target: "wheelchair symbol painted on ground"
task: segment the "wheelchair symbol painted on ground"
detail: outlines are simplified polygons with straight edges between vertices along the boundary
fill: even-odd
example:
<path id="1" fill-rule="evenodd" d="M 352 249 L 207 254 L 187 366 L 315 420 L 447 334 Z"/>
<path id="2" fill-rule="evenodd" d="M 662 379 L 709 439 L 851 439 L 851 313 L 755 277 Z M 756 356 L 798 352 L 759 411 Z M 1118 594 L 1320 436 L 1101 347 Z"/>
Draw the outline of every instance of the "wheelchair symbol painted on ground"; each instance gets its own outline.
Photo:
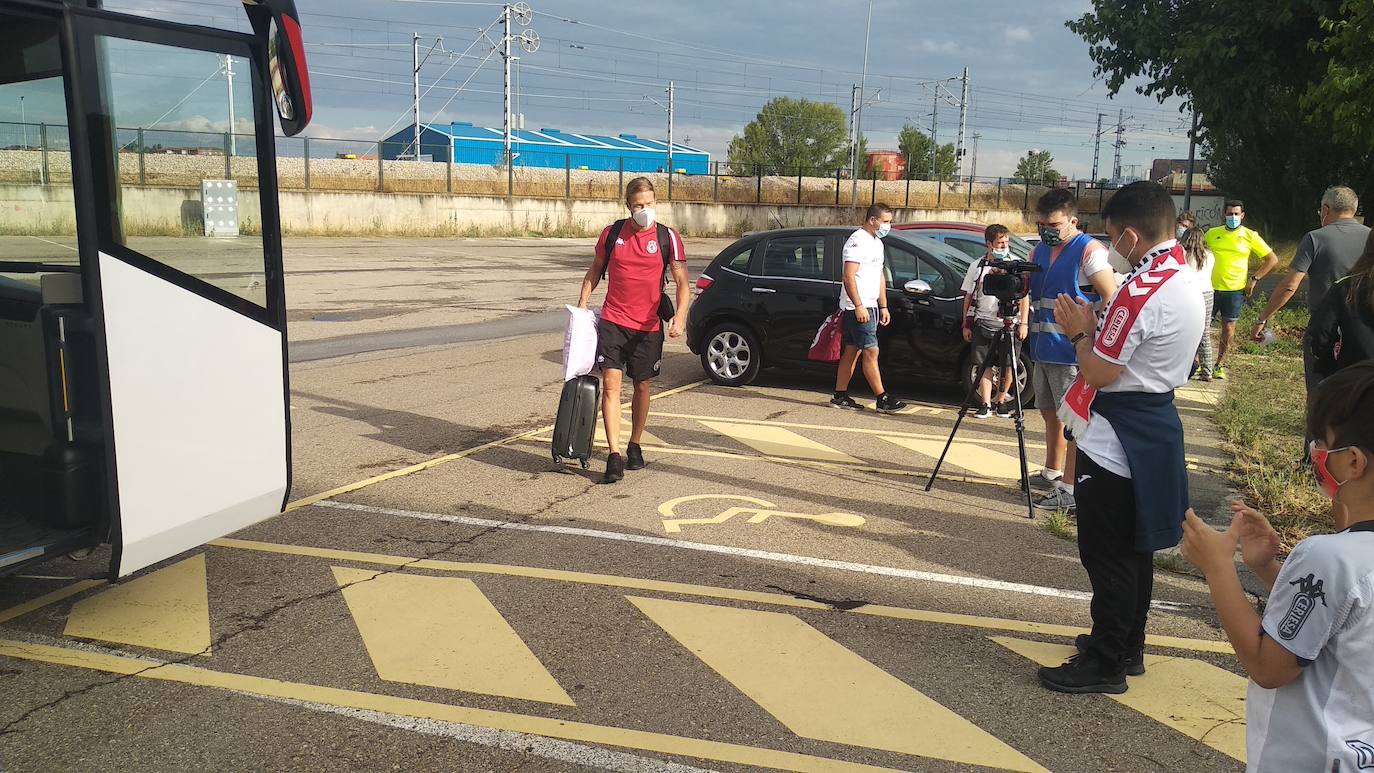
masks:
<path id="1" fill-rule="evenodd" d="M 776 504 L 748 496 L 706 494 L 680 497 L 663 503 L 657 509 L 664 519 L 663 526 L 667 533 L 680 533 L 685 525 L 711 525 L 724 523 L 738 516 L 748 515 L 747 523 L 754 524 L 762 523 L 771 518 L 782 518 L 813 521 L 824 525 L 842 527 L 857 527 L 865 524 L 865 518 L 857 514 L 839 512 L 815 514 L 777 510 Z M 724 500 L 744 502 L 754 506 L 750 507 L 731 506 L 714 516 L 705 518 L 676 518 L 675 509 L 683 504 L 705 500 Z"/>

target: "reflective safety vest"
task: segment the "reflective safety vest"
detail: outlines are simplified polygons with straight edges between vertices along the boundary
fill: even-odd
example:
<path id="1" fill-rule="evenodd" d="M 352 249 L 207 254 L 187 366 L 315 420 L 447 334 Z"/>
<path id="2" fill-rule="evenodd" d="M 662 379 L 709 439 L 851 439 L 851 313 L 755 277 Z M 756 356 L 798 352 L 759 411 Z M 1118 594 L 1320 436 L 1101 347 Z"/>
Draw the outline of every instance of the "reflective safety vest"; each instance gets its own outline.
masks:
<path id="1" fill-rule="evenodd" d="M 1031 297 L 1032 315 L 1029 330 L 1029 354 L 1033 362 L 1072 365 L 1078 363 L 1074 346 L 1055 321 L 1055 305 L 1059 295 L 1063 293 L 1095 304 L 1100 300 L 1095 293 L 1086 292 L 1078 285 L 1078 276 L 1086 248 L 1092 243 L 1092 237 L 1080 232 L 1064 246 L 1058 258 L 1051 262 L 1051 247 L 1041 242 L 1034 250 L 1030 259 L 1043 270 L 1031 274 Z"/>

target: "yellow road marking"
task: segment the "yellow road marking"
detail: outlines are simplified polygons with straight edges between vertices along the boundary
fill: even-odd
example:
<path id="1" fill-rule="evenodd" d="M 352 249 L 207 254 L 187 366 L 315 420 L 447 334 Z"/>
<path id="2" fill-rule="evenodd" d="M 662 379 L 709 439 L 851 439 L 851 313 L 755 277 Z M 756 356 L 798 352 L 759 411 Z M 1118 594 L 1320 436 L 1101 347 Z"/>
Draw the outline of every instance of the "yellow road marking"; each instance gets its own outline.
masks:
<path id="1" fill-rule="evenodd" d="M 291 502 L 283 509 L 284 513 L 330 499 L 390 480 L 428 470 L 491 449 L 501 447 L 551 431 L 553 426 L 549 425 L 442 456 L 355 482 Z M 707 383 L 706 379 L 651 395 L 650 400 L 660 399 L 685 392 Z"/>
<path id="2" fill-rule="evenodd" d="M 1145 658 L 1146 676 L 1130 678 L 1128 692 L 1109 697 L 1155 720 L 1242 762 L 1246 759 L 1245 701 L 1247 689 L 1247 679 L 1203 661 L 1147 654 Z M 992 640 L 1034 662 L 1051 666 L 1057 665 L 1076 652 L 1075 647 L 994 636 Z"/>
<path id="3" fill-rule="evenodd" d="M 794 733 L 802 737 L 955 762 L 1020 771 L 1044 771 L 1040 765 L 927 696 L 869 662 L 793 615 L 679 601 L 628 597 L 646 616 Z"/>
<path id="4" fill-rule="evenodd" d="M 712 430 L 748 446 L 765 455 L 798 458 L 818 461 L 860 464 L 861 460 L 782 427 L 759 424 L 738 423 L 715 421 L 700 422 Z"/>
<path id="5" fill-rule="evenodd" d="M 812 514 L 776 510 L 773 503 L 751 497 L 725 494 L 705 494 L 684 496 L 665 502 L 657 509 L 664 519 L 663 525 L 667 533 L 680 533 L 682 525 L 711 525 L 723 523 L 738 515 L 751 515 L 747 522 L 751 524 L 761 523 L 772 517 L 811 520 L 831 526 L 856 527 L 865 524 L 863 516 L 843 512 Z M 713 517 L 701 518 L 676 518 L 675 507 L 695 501 L 722 500 L 741 501 L 757 505 L 757 508 L 730 507 Z"/>
<path id="6" fill-rule="evenodd" d="M 951 445 L 946 461 L 963 469 L 989 477 L 1005 480 L 1018 481 L 1022 478 L 1019 457 L 1005 454 L 982 447 L 981 442 L 957 441 Z M 915 452 L 931 459 L 938 459 L 947 440 L 928 440 L 895 436 L 882 436 L 883 440 Z"/>
<path id="7" fill-rule="evenodd" d="M 576 705 L 476 585 L 469 579 L 381 573 L 370 570 L 335 567 L 331 568 L 377 673 L 384 680 L 570 706 Z"/>
<path id="8" fill-rule="evenodd" d="M 703 422 L 723 422 L 795 429 L 816 430 L 846 433 L 938 440 L 946 440 L 947 434 L 929 434 L 905 432 L 887 429 L 875 429 L 841 426 L 772 421 L 724 417 L 671 413 L 654 411 L 649 416 L 654 417 Z M 982 445 L 995 445 L 1017 447 L 1017 441 L 979 437 L 977 442 Z M 1026 443 L 1028 449 L 1044 450 L 1044 444 Z"/>
<path id="9" fill-rule="evenodd" d="M 533 567 L 447 561 L 225 538 L 209 543 L 213 546 L 269 553 L 449 572 L 462 572 L 510 576 L 739 601 L 797 608 L 829 610 L 829 605 L 779 594 L 682 583 Z M 1005 619 L 878 605 L 867 605 L 850 611 L 856 614 L 1022 633 L 1071 637 L 1090 631 L 1085 628 L 1057 624 Z M 1155 635 L 1149 635 L 1146 643 L 1156 646 L 1204 652 L 1234 654 L 1228 642 Z"/>
<path id="10" fill-rule="evenodd" d="M 205 553 L 201 553 L 175 564 L 109 588 L 74 604 L 67 619 L 64 636 L 127 644 L 161 650 L 190 654 L 208 654 L 211 642 Z"/>
<path id="11" fill-rule="evenodd" d="M 309 702 L 544 736 L 553 738 L 759 767 L 810 773 L 888 773 L 891 769 L 777 750 L 542 717 L 459 706 L 337 688 L 325 687 L 218 671 L 180 664 L 161 665 L 138 659 L 0 639 L 0 656 L 162 681 L 228 690 L 244 694 Z"/>
<path id="12" fill-rule="evenodd" d="M 83 580 L 71 584 L 62 588 L 26 602 L 13 606 L 0 612 L 0 623 L 4 623 L 22 616 L 94 587 L 105 584 L 106 580 Z"/>

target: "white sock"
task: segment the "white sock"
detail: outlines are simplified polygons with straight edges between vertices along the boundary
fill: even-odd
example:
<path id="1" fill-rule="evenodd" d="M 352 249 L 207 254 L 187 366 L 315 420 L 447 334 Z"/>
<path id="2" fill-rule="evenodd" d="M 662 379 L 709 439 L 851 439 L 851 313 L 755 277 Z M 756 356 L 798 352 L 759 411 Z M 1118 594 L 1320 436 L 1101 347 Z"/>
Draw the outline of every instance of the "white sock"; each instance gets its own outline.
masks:
<path id="1" fill-rule="evenodd" d="M 1074 486 L 1064 483 L 1062 479 L 1057 481 L 1056 482 L 1056 488 L 1064 491 L 1072 495 L 1074 492 Z"/>
<path id="2" fill-rule="evenodd" d="M 1063 475 L 1062 471 L 1047 468 L 1043 468 L 1041 473 L 1047 480 L 1056 481 L 1062 479 Z"/>

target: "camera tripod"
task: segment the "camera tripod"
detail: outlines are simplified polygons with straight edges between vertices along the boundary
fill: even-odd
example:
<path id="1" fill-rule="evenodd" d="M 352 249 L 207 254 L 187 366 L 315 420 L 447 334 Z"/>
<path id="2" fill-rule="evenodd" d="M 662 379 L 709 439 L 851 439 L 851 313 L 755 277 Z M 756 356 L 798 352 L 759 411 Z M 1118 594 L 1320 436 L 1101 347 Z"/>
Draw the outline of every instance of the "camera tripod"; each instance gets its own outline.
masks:
<path id="1" fill-rule="evenodd" d="M 974 378 L 968 394 L 961 405 L 957 419 L 941 455 L 925 487 L 925 491 L 931 491 L 959 429 L 978 393 L 979 384 L 991 368 L 996 367 L 998 378 L 1009 367 L 1012 374 L 1013 417 L 1018 443 L 1022 489 L 1025 493 L 1028 517 L 1034 519 L 1034 510 L 1029 479 L 1024 430 L 1024 417 L 1018 373 L 1020 361 L 1020 347 L 1014 331 L 1019 321 L 1019 315 L 1005 305 L 1000 310 L 1003 328 L 996 332 L 988 354 Z"/>

